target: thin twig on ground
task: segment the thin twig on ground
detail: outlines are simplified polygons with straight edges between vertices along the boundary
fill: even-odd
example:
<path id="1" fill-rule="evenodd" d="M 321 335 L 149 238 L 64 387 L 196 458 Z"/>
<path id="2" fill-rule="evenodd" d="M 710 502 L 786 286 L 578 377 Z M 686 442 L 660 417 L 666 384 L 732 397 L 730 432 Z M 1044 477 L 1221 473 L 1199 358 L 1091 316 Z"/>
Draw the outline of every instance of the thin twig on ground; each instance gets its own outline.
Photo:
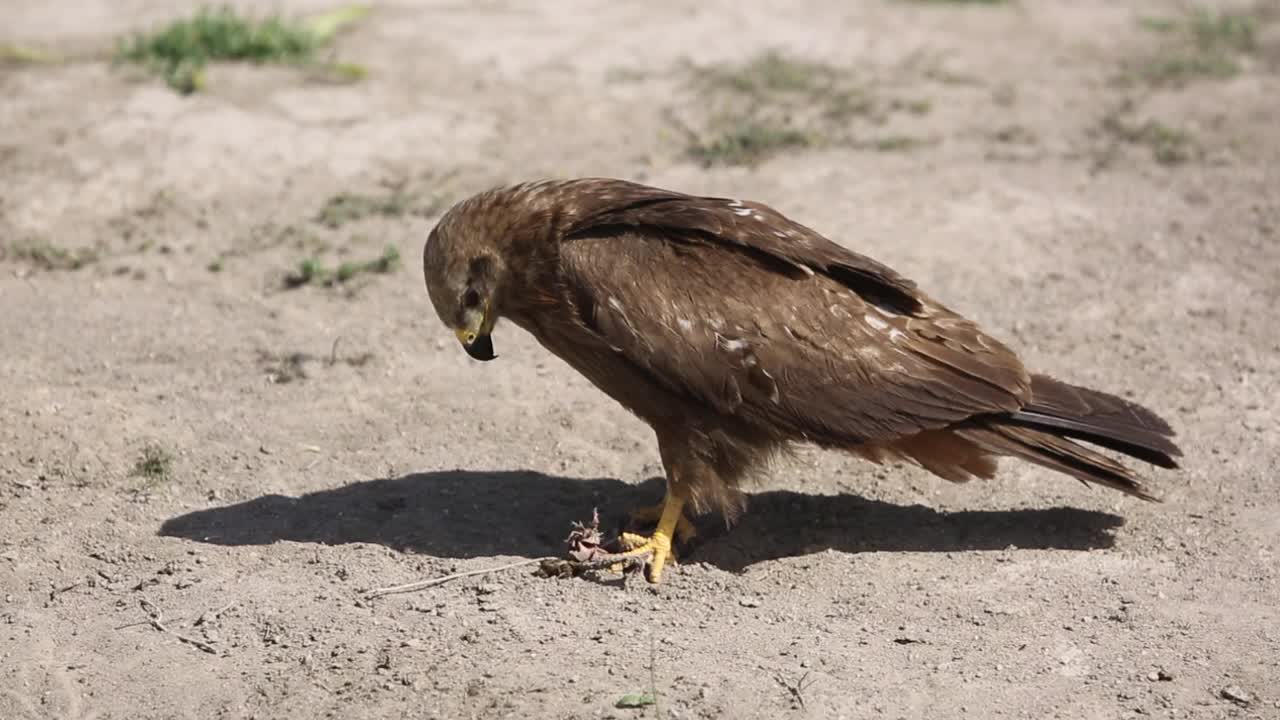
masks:
<path id="1" fill-rule="evenodd" d="M 533 558 L 494 567 L 458 573 L 436 578 L 418 581 L 401 585 L 374 589 L 365 593 L 365 599 L 372 599 L 387 595 L 412 592 L 442 584 L 452 580 L 491 573 L 542 562 L 551 558 Z"/>
<path id="2" fill-rule="evenodd" d="M 802 677 L 794 684 L 790 683 L 781 673 L 775 675 L 775 680 L 787 690 L 801 709 L 805 708 L 805 703 L 803 695 L 804 690 L 812 684 L 812 681 L 806 682 L 809 678 L 810 672 L 806 671 Z"/>
<path id="3" fill-rule="evenodd" d="M 69 591 L 78 587 L 84 583 L 83 579 L 63 587 L 54 589 L 50 591 L 49 596 L 50 600 L 52 600 L 61 594 Z"/>
<path id="4" fill-rule="evenodd" d="M 185 636 L 170 629 L 163 623 L 161 611 L 153 604 L 144 598 L 140 602 L 141 607 L 148 615 L 148 623 L 157 630 L 172 636 L 181 642 L 192 646 L 207 653 L 217 655 L 218 650 L 206 642 Z"/>
<path id="5" fill-rule="evenodd" d="M 650 653 L 649 662 L 650 688 L 654 701 L 655 718 L 662 718 L 659 696 L 656 684 L 656 638 L 651 632 L 650 637 Z"/>
<path id="6" fill-rule="evenodd" d="M 236 605 L 237 601 L 234 600 L 221 608 L 211 612 L 205 612 L 194 622 L 194 626 L 199 626 L 216 621 L 221 615 L 228 611 Z"/>

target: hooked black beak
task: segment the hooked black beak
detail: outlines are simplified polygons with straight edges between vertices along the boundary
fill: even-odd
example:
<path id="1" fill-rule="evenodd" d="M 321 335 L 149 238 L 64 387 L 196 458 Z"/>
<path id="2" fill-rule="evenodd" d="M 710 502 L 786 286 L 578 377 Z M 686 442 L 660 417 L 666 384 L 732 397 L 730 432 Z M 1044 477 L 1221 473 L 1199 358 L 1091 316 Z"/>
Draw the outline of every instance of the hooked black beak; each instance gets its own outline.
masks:
<path id="1" fill-rule="evenodd" d="M 476 335 L 470 342 L 463 341 L 463 346 L 468 355 L 476 360 L 485 361 L 489 361 L 496 358 L 494 351 L 491 335 L 487 334 Z"/>

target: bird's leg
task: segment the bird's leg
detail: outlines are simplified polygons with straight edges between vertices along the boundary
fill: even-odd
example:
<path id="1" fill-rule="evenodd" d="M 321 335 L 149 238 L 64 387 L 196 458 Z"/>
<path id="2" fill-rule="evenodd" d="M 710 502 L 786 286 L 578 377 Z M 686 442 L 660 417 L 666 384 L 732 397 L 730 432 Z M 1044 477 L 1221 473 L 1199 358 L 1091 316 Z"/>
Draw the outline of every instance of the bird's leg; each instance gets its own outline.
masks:
<path id="1" fill-rule="evenodd" d="M 660 518 L 653 534 L 648 538 L 630 533 L 622 533 L 620 540 L 626 550 L 618 555 L 619 559 L 648 555 L 648 580 L 653 583 L 659 583 L 665 565 L 672 555 L 672 540 L 676 533 L 681 520 L 688 522 L 683 516 L 684 501 L 668 491 L 662 502 Z"/>
<path id="2" fill-rule="evenodd" d="M 674 560 L 672 550 L 673 540 L 678 534 L 683 539 L 693 536 L 693 525 L 683 516 L 683 510 L 690 498 L 691 481 L 707 470 L 689 445 L 690 432 L 686 429 L 667 428 L 658 432 L 658 444 L 667 480 L 664 496 L 657 509 L 658 521 L 654 532 L 648 537 L 624 532 L 619 539 L 625 550 L 619 557 L 626 558 L 648 557 L 648 580 L 653 583 L 659 583 L 666 564 Z M 654 513 L 650 510 L 641 513 Z"/>
<path id="3" fill-rule="evenodd" d="M 664 501 L 660 503 L 639 507 L 628 514 L 628 518 L 632 526 L 642 526 L 653 525 L 660 521 L 665 505 Z M 674 537 L 679 543 L 684 544 L 690 543 L 697 533 L 694 525 L 682 511 L 677 521 Z"/>

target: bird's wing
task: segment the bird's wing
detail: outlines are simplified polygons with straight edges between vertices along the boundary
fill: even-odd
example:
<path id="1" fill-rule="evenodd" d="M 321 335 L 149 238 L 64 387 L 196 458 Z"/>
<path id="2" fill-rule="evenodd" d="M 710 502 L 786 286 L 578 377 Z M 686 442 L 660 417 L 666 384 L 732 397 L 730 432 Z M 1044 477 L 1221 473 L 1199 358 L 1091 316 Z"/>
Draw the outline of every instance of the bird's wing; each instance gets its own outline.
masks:
<path id="1" fill-rule="evenodd" d="M 922 308 L 916 285 L 887 266 L 830 240 L 812 229 L 790 219 L 763 203 L 716 197 L 699 197 L 620 180 L 600 178 L 577 182 L 573 185 L 574 199 L 579 211 L 566 233 L 571 237 L 577 234 L 598 234 L 607 227 L 642 229 L 686 236 L 692 235 L 772 258 L 784 268 L 808 275 L 823 273 L 856 291 L 864 297 L 909 314 Z"/>
<path id="2" fill-rule="evenodd" d="M 772 253 L 762 253 L 742 234 L 680 233 L 664 213 L 661 224 L 624 227 L 609 222 L 566 240 L 560 247 L 561 283 L 581 322 L 598 341 L 666 389 L 727 413 L 820 443 L 839 444 L 890 439 L 948 425 L 977 414 L 1015 411 L 1029 400 L 1029 376 L 1014 354 L 964 319 L 914 292 L 915 310 L 906 313 L 874 300 L 871 295 L 825 273 L 795 272 L 779 265 Z"/>

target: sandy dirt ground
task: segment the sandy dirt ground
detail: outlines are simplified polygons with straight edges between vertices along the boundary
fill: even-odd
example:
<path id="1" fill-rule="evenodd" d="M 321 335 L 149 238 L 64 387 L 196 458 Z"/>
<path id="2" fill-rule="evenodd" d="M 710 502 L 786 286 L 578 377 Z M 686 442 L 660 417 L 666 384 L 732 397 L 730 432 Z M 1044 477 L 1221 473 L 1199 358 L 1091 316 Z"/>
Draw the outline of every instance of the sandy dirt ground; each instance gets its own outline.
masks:
<path id="1" fill-rule="evenodd" d="M 1148 718 L 1280 718 L 1280 320 L 1280 28 L 1275 13 L 1245 5 L 1257 32 L 1232 71 L 1175 79 L 1186 7 L 1175 2 L 726 2 L 405 2 L 384 2 L 334 45 L 338 58 L 367 67 L 366 79 L 341 83 L 294 68 L 214 65 L 204 91 L 184 98 L 148 74 L 96 60 L 0 67 L 0 718 Z M 713 517 L 664 582 L 535 578 L 532 566 L 457 581 L 417 593 L 362 600 L 366 589 L 559 553 L 571 523 L 599 508 L 607 528 L 662 492 L 651 432 L 513 327 L 498 334 L 499 362 L 471 362 L 433 316 L 419 271 L 422 242 L 446 205 L 490 185 L 542 176 L 618 176 L 687 191 L 760 200 L 902 272 L 1018 349 L 1034 369 L 1138 399 L 1170 419 L 1186 454 L 1182 470 L 1147 474 L 1165 502 L 1150 505 L 1009 460 L 997 480 L 956 486 L 909 467 L 877 467 L 835 454 L 803 451 L 751 492 L 748 514 L 729 532 Z M 0 43 L 84 52 L 192 9 L 181 2 L 4 0 Z M 807 137 L 746 165 L 727 162 L 717 137 L 744 119 L 790 115 Z M 390 245 L 404 260 L 393 271 L 287 288 L 287 278 L 310 256 L 326 267 L 378 257 Z M 818 79 L 746 87 L 771 49 Z M 619 709 L 620 698 L 653 690 L 658 704 Z M 321 3 L 285 2 L 288 12 L 323 9 Z"/>

